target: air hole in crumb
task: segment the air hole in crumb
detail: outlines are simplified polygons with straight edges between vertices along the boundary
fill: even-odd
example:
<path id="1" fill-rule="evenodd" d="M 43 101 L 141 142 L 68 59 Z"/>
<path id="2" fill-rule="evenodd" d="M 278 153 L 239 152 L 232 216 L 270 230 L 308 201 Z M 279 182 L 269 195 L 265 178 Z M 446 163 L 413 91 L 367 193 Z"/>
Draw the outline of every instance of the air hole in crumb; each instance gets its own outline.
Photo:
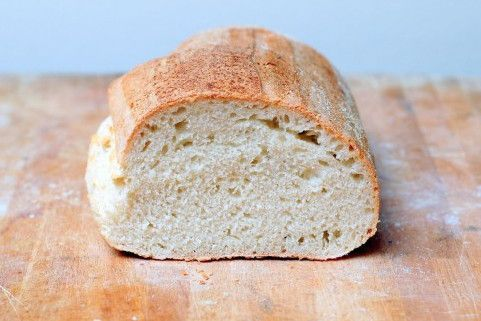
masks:
<path id="1" fill-rule="evenodd" d="M 179 142 L 176 147 L 175 149 L 176 151 L 182 149 L 180 148 L 185 148 L 193 145 L 192 139 L 188 138 L 180 141 Z"/>
<path id="2" fill-rule="evenodd" d="M 289 123 L 290 120 L 288 115 L 284 115 L 284 121 L 285 123 Z"/>
<path id="3" fill-rule="evenodd" d="M 336 238 L 339 238 L 341 235 L 341 231 L 340 230 L 336 230 L 333 232 L 333 236 Z"/>
<path id="4" fill-rule="evenodd" d="M 356 181 L 359 181 L 363 179 L 363 174 L 357 173 L 351 173 L 351 177 Z"/>
<path id="5" fill-rule="evenodd" d="M 178 115 L 186 111 L 186 108 L 185 107 L 181 107 L 179 108 L 174 112 L 173 113 L 174 115 Z"/>
<path id="6" fill-rule="evenodd" d="M 148 129 L 152 132 L 154 132 L 158 130 L 158 126 L 155 124 L 149 125 L 151 124 L 146 124 L 146 128 Z"/>
<path id="7" fill-rule="evenodd" d="M 179 122 L 174 125 L 175 129 L 179 132 L 184 131 L 186 129 L 188 122 L 187 120 L 184 120 Z"/>
<path id="8" fill-rule="evenodd" d="M 159 160 L 155 160 L 150 166 L 151 169 L 155 168 L 159 163 Z"/>
<path id="9" fill-rule="evenodd" d="M 296 152 L 300 152 L 300 153 L 308 151 L 304 148 L 299 146 L 294 146 L 293 151 Z"/>
<path id="10" fill-rule="evenodd" d="M 330 154 L 336 159 L 337 159 L 337 154 L 335 153 Z"/>
<path id="11" fill-rule="evenodd" d="M 254 255 L 258 253 L 255 251 L 253 251 L 252 254 L 254 254 Z"/>
<path id="12" fill-rule="evenodd" d="M 252 214 L 250 213 L 243 213 L 243 216 L 247 218 L 251 218 L 252 216 Z"/>
<path id="13" fill-rule="evenodd" d="M 310 236 L 311 238 L 316 239 L 317 237 L 317 235 L 315 234 L 310 234 Z"/>
<path id="14" fill-rule="evenodd" d="M 256 156 L 250 163 L 251 165 L 255 165 L 261 162 L 262 158 L 262 156 L 260 155 Z"/>
<path id="15" fill-rule="evenodd" d="M 341 151 L 343 148 L 343 146 L 341 145 L 337 145 L 335 149 L 335 151 Z"/>
<path id="16" fill-rule="evenodd" d="M 163 249 L 167 248 L 166 247 L 164 244 L 158 243 L 158 246 Z"/>
<path id="17" fill-rule="evenodd" d="M 318 160 L 319 165 L 324 166 L 328 166 L 329 165 L 327 161 L 322 160 Z"/>
<path id="18" fill-rule="evenodd" d="M 208 135 L 207 138 L 209 141 L 209 142 L 213 142 L 215 138 L 215 135 L 211 133 L 211 134 Z"/>
<path id="19" fill-rule="evenodd" d="M 300 177 L 306 180 L 308 180 L 315 176 L 316 175 L 316 171 L 314 169 L 310 168 L 305 168 L 301 174 Z"/>
<path id="20" fill-rule="evenodd" d="M 329 242 L 329 232 L 327 231 L 323 231 L 323 237 L 322 235 L 323 240 L 326 240 L 324 241 Z"/>
<path id="21" fill-rule="evenodd" d="M 351 157 L 352 158 L 349 158 L 345 160 L 342 161 L 342 163 L 343 165 L 349 167 L 353 167 L 351 166 L 355 163 L 355 159 Z"/>
<path id="22" fill-rule="evenodd" d="M 169 147 L 166 143 L 165 146 L 164 144 L 161 150 L 161 154 L 164 155 L 168 152 Z"/>
<path id="23" fill-rule="evenodd" d="M 299 204 L 301 203 L 301 199 L 296 199 L 296 203 Z"/>
<path id="24" fill-rule="evenodd" d="M 249 134 L 253 132 L 254 132 L 255 129 L 253 127 L 249 127 L 244 130 L 244 134 Z"/>
<path id="25" fill-rule="evenodd" d="M 238 115 L 236 113 L 232 112 L 229 114 L 230 119 L 231 118 L 234 118 Z"/>
<path id="26" fill-rule="evenodd" d="M 240 196 L 240 194 L 239 190 L 238 190 L 235 188 L 228 188 L 229 195 L 230 194 L 234 196 Z"/>
<path id="27" fill-rule="evenodd" d="M 266 146 L 264 145 L 261 146 L 261 151 L 260 155 L 264 156 L 268 155 L 268 150 Z"/>
<path id="28" fill-rule="evenodd" d="M 324 187 L 321 188 L 321 193 L 327 193 L 327 189 Z"/>
<path id="29" fill-rule="evenodd" d="M 177 218 L 177 214 L 174 212 L 172 212 L 171 215 L 172 217 Z"/>
<path id="30" fill-rule="evenodd" d="M 302 235 L 298 240 L 298 244 L 303 244 L 305 239 L 304 238 Z"/>
<path id="31" fill-rule="evenodd" d="M 286 253 L 287 250 L 284 248 L 282 248 L 281 251 L 281 253 Z"/>
<path id="32" fill-rule="evenodd" d="M 146 141 L 141 151 L 142 152 L 146 151 L 147 149 L 151 143 L 151 141 L 149 140 L 147 141 Z"/>
<path id="33" fill-rule="evenodd" d="M 351 153 L 354 149 L 355 148 L 351 145 L 349 145 L 349 151 L 351 151 Z"/>
<path id="34" fill-rule="evenodd" d="M 298 133 L 296 137 L 301 140 L 308 142 L 313 143 L 317 145 L 319 144 L 317 140 L 317 136 L 318 137 L 316 133 L 312 131 L 303 131 L 299 133 Z"/>
<path id="35" fill-rule="evenodd" d="M 275 117 L 271 120 L 259 120 L 268 126 L 267 127 L 271 128 L 269 129 L 278 129 L 279 127 L 279 121 L 277 117 Z"/>
<path id="36" fill-rule="evenodd" d="M 184 140 L 183 140 L 180 142 L 178 143 L 183 147 L 187 147 L 192 145 L 193 143 L 191 139 L 186 139 Z"/>
<path id="37" fill-rule="evenodd" d="M 145 134 L 144 132 L 140 132 L 140 136 L 143 138 Z"/>
<path id="38" fill-rule="evenodd" d="M 185 188 L 183 187 L 178 187 L 176 192 L 179 194 L 183 193 L 185 190 Z"/>

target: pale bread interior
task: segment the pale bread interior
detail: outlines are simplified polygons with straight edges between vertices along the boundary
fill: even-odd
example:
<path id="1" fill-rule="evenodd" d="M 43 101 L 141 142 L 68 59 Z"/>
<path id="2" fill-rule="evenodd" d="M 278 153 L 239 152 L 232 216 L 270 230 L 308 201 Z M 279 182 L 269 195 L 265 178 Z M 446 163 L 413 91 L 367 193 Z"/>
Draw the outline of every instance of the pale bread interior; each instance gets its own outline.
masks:
<path id="1" fill-rule="evenodd" d="M 119 249 L 154 258 L 193 259 L 203 260 L 230 257 L 260 257 L 267 256 L 324 259 L 342 256 L 366 241 L 377 223 L 372 184 L 367 170 L 352 147 L 343 143 L 309 121 L 290 111 L 241 103 L 215 102 L 199 102 L 192 106 L 175 107 L 156 115 L 147 122 L 136 140 L 123 168 L 117 163 L 111 118 L 107 118 L 101 125 L 91 145 L 87 175 L 90 200 L 103 234 L 112 245 Z"/>

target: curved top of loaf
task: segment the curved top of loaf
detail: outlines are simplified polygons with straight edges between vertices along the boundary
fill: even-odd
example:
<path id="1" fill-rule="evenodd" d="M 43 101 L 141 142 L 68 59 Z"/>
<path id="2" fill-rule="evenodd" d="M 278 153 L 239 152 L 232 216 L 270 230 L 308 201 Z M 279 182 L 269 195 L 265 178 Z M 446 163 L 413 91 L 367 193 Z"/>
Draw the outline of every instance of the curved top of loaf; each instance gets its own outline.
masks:
<path id="1" fill-rule="evenodd" d="M 312 48 L 266 30 L 254 28 L 230 28 L 215 30 L 199 34 L 186 41 L 168 56 L 155 59 L 141 65 L 114 81 L 109 88 L 109 104 L 115 132 L 117 158 L 122 165 L 140 129 L 150 117 L 171 106 L 203 100 L 214 100 L 243 101 L 286 109 L 302 114 L 359 152 L 359 156 L 369 168 L 374 182 L 376 182 L 373 163 L 355 104 L 347 87 L 337 72 L 326 59 Z"/>

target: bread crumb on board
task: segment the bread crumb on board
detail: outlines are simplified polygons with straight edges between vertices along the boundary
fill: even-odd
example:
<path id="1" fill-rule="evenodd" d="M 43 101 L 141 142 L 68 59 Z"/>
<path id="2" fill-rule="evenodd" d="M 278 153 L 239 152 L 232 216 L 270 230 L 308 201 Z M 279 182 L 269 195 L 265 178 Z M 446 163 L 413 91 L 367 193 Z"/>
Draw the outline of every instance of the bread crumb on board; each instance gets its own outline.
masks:
<path id="1" fill-rule="evenodd" d="M 210 278 L 213 274 L 214 273 L 210 273 L 203 271 L 205 270 L 197 270 L 197 273 L 201 275 L 203 279 L 207 281 L 207 280 L 211 279 Z"/>
<path id="2" fill-rule="evenodd" d="M 205 282 L 208 281 L 213 274 L 212 272 L 207 272 L 201 269 L 197 269 L 196 271 L 202 278 L 203 279 L 199 280 L 199 284 L 203 285 L 207 283 Z"/>

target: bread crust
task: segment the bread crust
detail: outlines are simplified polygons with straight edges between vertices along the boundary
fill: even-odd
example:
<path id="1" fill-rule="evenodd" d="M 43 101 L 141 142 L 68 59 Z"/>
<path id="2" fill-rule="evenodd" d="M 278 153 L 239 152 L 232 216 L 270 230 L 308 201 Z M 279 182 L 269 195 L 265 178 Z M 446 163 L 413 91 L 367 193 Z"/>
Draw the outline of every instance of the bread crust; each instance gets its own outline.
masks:
<path id="1" fill-rule="evenodd" d="M 120 164 L 125 167 L 126 158 L 142 128 L 151 117 L 172 107 L 200 101 L 236 101 L 282 109 L 302 115 L 347 145 L 357 154 L 369 174 L 373 187 L 372 196 L 374 201 L 377 218 L 379 218 L 380 202 L 380 193 L 374 163 L 354 100 L 344 81 L 330 63 L 320 54 L 310 47 L 264 29 L 254 28 L 229 28 L 215 30 L 194 36 L 182 44 L 168 56 L 152 60 L 137 67 L 113 82 L 109 89 L 109 107 L 113 122 L 117 157 Z M 376 232 L 377 219 L 366 235 L 365 241 Z"/>

